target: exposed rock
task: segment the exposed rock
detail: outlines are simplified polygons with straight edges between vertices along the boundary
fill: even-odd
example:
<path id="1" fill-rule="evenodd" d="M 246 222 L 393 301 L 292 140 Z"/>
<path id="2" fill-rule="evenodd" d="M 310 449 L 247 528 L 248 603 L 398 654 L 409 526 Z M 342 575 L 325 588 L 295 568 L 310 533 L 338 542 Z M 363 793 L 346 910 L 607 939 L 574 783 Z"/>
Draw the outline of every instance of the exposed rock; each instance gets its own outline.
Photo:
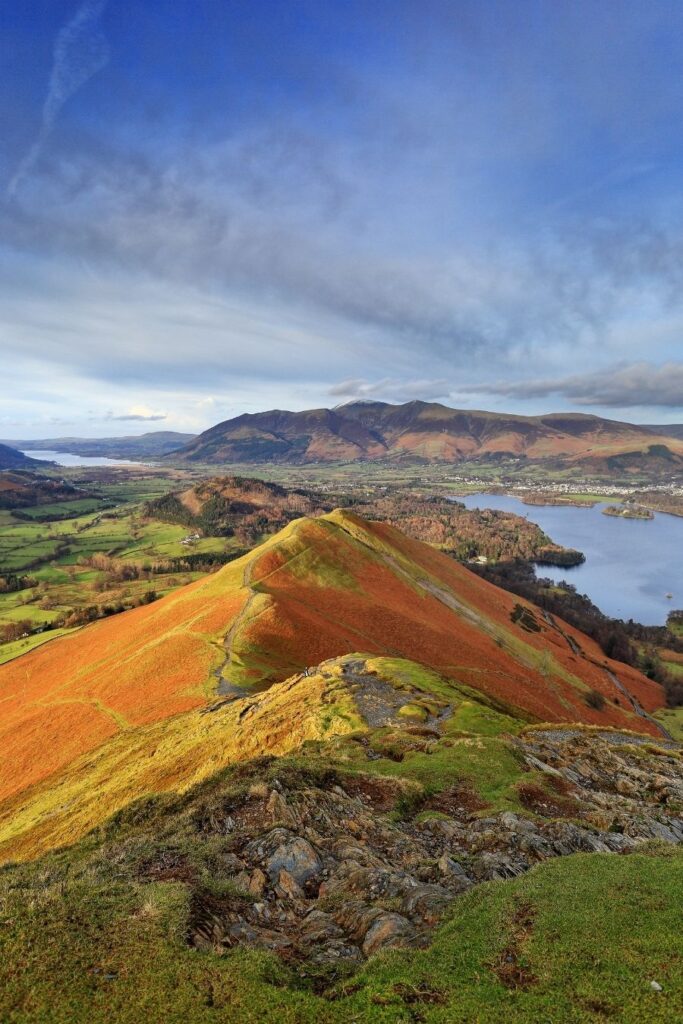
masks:
<path id="1" fill-rule="evenodd" d="M 362 950 L 366 957 L 382 949 L 407 945 L 415 938 L 415 931 L 409 920 L 397 913 L 388 912 L 379 914 L 367 932 L 363 941 Z"/>
<path id="2" fill-rule="evenodd" d="M 441 875 L 445 876 L 449 879 L 451 890 L 457 892 L 464 891 L 472 885 L 471 881 L 461 864 L 447 854 L 443 854 L 438 863 L 438 868 Z"/>
<path id="3" fill-rule="evenodd" d="M 280 869 L 278 880 L 275 890 L 278 896 L 294 900 L 300 900 L 304 898 L 304 892 L 300 885 L 290 872 L 285 869 Z"/>
<path id="4" fill-rule="evenodd" d="M 426 924 L 433 926 L 438 922 L 448 905 L 452 902 L 453 893 L 441 885 L 422 885 L 411 890 L 404 898 L 401 906 L 403 911 L 412 918 L 416 917 Z M 468 879 L 465 887 L 471 884 Z"/>
<path id="5" fill-rule="evenodd" d="M 260 868 L 256 868 L 250 876 L 247 888 L 250 893 L 255 896 L 259 896 L 263 895 L 267 882 L 266 876 Z"/>
<path id="6" fill-rule="evenodd" d="M 344 937 L 344 933 L 329 913 L 314 909 L 307 914 L 301 926 L 302 941 L 312 944 L 317 944 Z"/>
<path id="7" fill-rule="evenodd" d="M 683 790 L 683 762 L 675 752 L 652 753 L 647 761 L 632 743 L 612 743 L 599 734 L 559 728 L 529 731 L 516 740 L 522 759 L 543 775 L 529 780 L 540 792 L 541 814 L 504 812 L 483 814 L 465 785 L 456 784 L 440 793 L 440 818 L 394 820 L 389 816 L 403 784 L 357 773 L 328 788 L 292 788 L 281 782 L 268 787 L 252 786 L 245 803 L 231 810 L 230 849 L 219 854 L 234 883 L 252 898 L 229 897 L 221 902 L 200 893 L 194 900 L 188 939 L 198 947 L 219 949 L 239 942 L 275 951 L 286 958 L 327 966 L 342 962 L 353 965 L 383 948 L 424 943 L 452 901 L 474 884 L 517 877 L 540 861 L 579 852 L 627 854 L 649 839 L 683 843 L 683 821 L 679 815 Z M 180 850 L 168 850 L 154 864 L 144 862 L 141 878 L 179 877 L 193 884 Z M 224 813 L 202 818 L 201 833 L 225 836 Z M 552 814 L 555 807 L 563 812 L 565 800 L 571 801 L 572 819 Z M 656 756 L 655 770 L 645 770 Z"/>
<path id="8" fill-rule="evenodd" d="M 257 856 L 263 858 L 266 873 L 273 884 L 277 881 L 282 870 L 286 870 L 300 886 L 320 875 L 322 868 L 322 861 L 311 844 L 305 839 L 283 828 L 276 828 L 256 843 L 250 844 L 249 851 L 253 857 L 254 847 Z"/>

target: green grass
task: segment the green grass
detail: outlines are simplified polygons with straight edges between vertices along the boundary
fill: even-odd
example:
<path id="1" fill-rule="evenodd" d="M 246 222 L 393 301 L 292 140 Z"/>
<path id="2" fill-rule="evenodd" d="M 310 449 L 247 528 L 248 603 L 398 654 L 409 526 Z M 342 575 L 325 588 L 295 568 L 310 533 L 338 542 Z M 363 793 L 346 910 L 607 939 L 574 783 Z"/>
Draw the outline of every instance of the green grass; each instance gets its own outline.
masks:
<path id="1" fill-rule="evenodd" d="M 58 637 L 66 635 L 74 630 L 69 629 L 55 629 L 44 633 L 35 635 L 10 643 L 0 645 L 0 665 L 10 661 Z"/>
<path id="2" fill-rule="evenodd" d="M 656 712 L 654 717 L 664 725 L 665 727 L 678 742 L 683 743 L 683 707 L 675 708 L 663 708 Z"/>
<path id="3" fill-rule="evenodd" d="M 437 793 L 452 786 L 465 784 L 474 790 L 489 806 L 490 813 L 505 810 L 521 810 L 515 786 L 518 782 L 535 778 L 532 773 L 523 772 L 521 764 L 508 744 L 494 737 L 468 736 L 442 740 L 427 752 L 409 749 L 410 739 L 403 734 L 393 734 L 385 730 L 373 737 L 372 748 L 379 753 L 386 751 L 388 756 L 363 764 L 363 772 L 407 779 L 419 783 L 427 794 Z M 403 754 L 401 762 L 393 759 L 396 754 Z"/>
<path id="4" fill-rule="evenodd" d="M 623 856 L 581 854 L 544 863 L 515 881 L 487 883 L 460 897 L 426 949 L 389 952 L 369 961 L 358 973 L 320 996 L 296 972 L 269 954 L 239 948 L 222 955 L 193 951 L 184 943 L 189 893 L 181 882 L 138 882 L 129 864 L 155 848 L 153 838 L 108 829 L 115 843 L 103 847 L 93 837 L 73 849 L 32 864 L 4 870 L 0 875 L 0 945 L 0 1019 L 8 1024 L 132 1024 L 144 1020 L 183 1024 L 255 1024 L 276 1019 L 284 1024 L 508 1024 L 597 1024 L 609 1019 L 622 1024 L 671 1024 L 683 1016 L 683 968 L 680 956 L 680 907 L 683 902 L 683 856 L 680 852 Z M 524 987 L 507 988 L 496 972 L 511 948 L 526 974 Z M 230 887 L 214 878 L 214 887 L 226 893 Z M 663 986 L 661 994 L 650 989 L 651 979 Z"/>
<path id="5" fill-rule="evenodd" d="M 22 515 L 26 515 L 36 520 L 44 520 L 68 518 L 95 512 L 108 506 L 109 502 L 97 497 L 90 497 L 50 504 L 43 504 L 21 510 Z"/>

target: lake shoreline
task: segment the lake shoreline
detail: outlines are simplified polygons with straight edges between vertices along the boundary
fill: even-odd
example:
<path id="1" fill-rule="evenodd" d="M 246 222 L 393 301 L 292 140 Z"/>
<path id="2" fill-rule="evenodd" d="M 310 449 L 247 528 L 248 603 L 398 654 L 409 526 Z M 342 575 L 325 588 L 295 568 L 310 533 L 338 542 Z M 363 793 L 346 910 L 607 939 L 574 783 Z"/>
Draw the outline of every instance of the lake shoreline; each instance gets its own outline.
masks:
<path id="1" fill-rule="evenodd" d="M 538 574 L 558 584 L 565 581 L 587 596 L 606 616 L 626 621 L 630 619 L 648 626 L 664 626 L 671 607 L 683 606 L 683 527 L 680 517 L 658 512 L 650 519 L 617 515 L 602 515 L 602 509 L 614 503 L 614 498 L 593 504 L 558 502 L 528 505 L 519 494 L 479 492 L 456 498 L 468 508 L 495 509 L 524 516 L 539 526 L 555 545 L 583 552 L 585 561 L 560 566 L 535 562 Z M 634 525 L 637 521 L 649 523 L 646 529 Z"/>
<path id="2" fill-rule="evenodd" d="M 118 459 L 102 456 L 81 456 L 72 453 L 48 450 L 35 450 L 27 449 L 21 454 L 45 463 L 46 468 L 76 468 L 80 467 L 89 468 L 106 467 L 113 468 L 118 467 L 122 468 L 149 467 L 153 463 L 124 459 Z"/>

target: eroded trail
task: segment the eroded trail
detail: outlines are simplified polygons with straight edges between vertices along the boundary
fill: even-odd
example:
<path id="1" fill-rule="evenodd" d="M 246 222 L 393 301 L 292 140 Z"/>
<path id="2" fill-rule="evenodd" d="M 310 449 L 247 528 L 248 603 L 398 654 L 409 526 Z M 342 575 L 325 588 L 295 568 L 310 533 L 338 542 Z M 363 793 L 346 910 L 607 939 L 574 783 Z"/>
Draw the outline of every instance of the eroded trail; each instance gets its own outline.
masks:
<path id="1" fill-rule="evenodd" d="M 253 569 L 253 561 L 249 560 L 245 565 L 243 573 L 242 585 L 249 593 L 246 602 L 234 620 L 223 641 L 223 649 L 224 659 L 222 664 L 214 670 L 213 675 L 217 681 L 216 694 L 220 696 L 235 699 L 247 696 L 249 692 L 246 688 L 231 681 L 224 674 L 225 670 L 232 664 L 234 653 L 234 643 L 241 627 L 250 616 L 251 608 L 258 593 L 251 588 L 251 580 Z"/>
<path id="2" fill-rule="evenodd" d="M 635 713 L 640 717 L 650 722 L 656 726 L 663 737 L 673 742 L 673 737 L 665 727 L 658 720 L 648 713 L 618 678 L 615 673 L 608 669 L 605 669 L 607 675 L 616 687 L 627 699 L 630 703 Z"/>

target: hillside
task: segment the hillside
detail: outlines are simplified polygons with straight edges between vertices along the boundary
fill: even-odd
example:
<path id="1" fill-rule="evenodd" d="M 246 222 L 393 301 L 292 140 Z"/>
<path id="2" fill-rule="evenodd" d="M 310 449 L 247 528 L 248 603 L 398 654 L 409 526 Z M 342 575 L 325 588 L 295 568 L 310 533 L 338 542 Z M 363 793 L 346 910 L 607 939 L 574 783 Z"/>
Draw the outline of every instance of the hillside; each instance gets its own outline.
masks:
<path id="1" fill-rule="evenodd" d="M 208 479 L 182 491 L 170 493 L 147 503 L 145 507 L 146 515 L 170 523 L 179 523 L 211 536 L 237 536 L 243 544 L 255 544 L 263 534 L 271 534 L 285 526 L 291 521 L 304 515 L 316 515 L 331 509 L 331 505 L 318 496 L 304 491 L 288 490 L 276 484 L 244 477 L 227 476 Z"/>
<path id="2" fill-rule="evenodd" d="M 679 439 L 683 439 L 683 424 L 650 424 L 646 425 L 641 425 L 646 429 L 661 436 L 672 437 Z"/>
<path id="3" fill-rule="evenodd" d="M 683 466 L 683 441 L 657 435 L 645 428 L 589 415 L 567 413 L 533 417 L 452 409 L 441 404 L 416 401 L 397 406 L 379 402 L 355 402 L 332 410 L 322 409 L 299 412 L 274 411 L 244 415 L 218 424 L 169 457 L 174 460 L 209 464 L 276 462 L 284 463 L 343 462 L 362 460 L 406 460 L 449 463 L 463 461 L 520 458 L 551 463 L 585 464 L 596 470 L 621 469 L 626 473 L 646 467 L 667 468 Z"/>
<path id="4" fill-rule="evenodd" d="M 64 501 L 79 497 L 87 496 L 88 492 L 78 488 L 61 480 L 49 478 L 33 472 L 4 470 L 0 474 L 0 509 L 18 509 Z"/>
<path id="5" fill-rule="evenodd" d="M 21 451 L 0 443 L 0 471 L 7 470 L 37 469 L 46 467 L 46 462 L 37 460 L 27 456 Z"/>
<path id="6" fill-rule="evenodd" d="M 594 1024 L 607 1018 L 637 1024 L 678 1020 L 683 1002 L 683 980 L 679 954 L 683 859 L 675 847 L 682 839 L 683 764 L 678 750 L 653 746 L 646 736 L 599 729 L 526 727 L 469 689 L 409 661 L 358 654 L 330 660 L 257 696 L 168 721 L 123 761 L 124 736 L 98 772 L 84 766 L 53 794 L 56 817 L 67 822 L 69 802 L 89 809 L 111 800 L 112 784 L 128 806 L 73 846 L 83 827 L 72 813 L 68 847 L 31 863 L 7 865 L 0 875 L 3 956 L 0 960 L 0 1019 L 21 1023 L 136 1024 L 140 1019 L 245 1024 L 274 1019 L 305 1024 L 448 1022 L 495 1024 L 546 1020 Z M 186 761 L 179 793 L 165 793 L 155 762 Z"/>
<path id="7" fill-rule="evenodd" d="M 145 504 L 146 516 L 170 523 L 179 523 L 207 536 L 234 536 L 244 545 L 252 546 L 301 515 L 314 516 L 329 511 L 337 504 L 351 506 L 366 519 L 386 521 L 416 540 L 422 540 L 467 561 L 483 555 L 486 560 L 524 560 L 567 565 L 579 563 L 583 555 L 555 544 L 533 523 L 522 516 L 493 510 L 469 510 L 460 502 L 429 493 L 388 491 L 384 486 L 374 496 L 366 485 L 347 493 L 333 495 L 307 490 L 293 490 L 253 478 L 226 476 L 210 478 L 182 491 L 171 492 Z"/>
<path id="8" fill-rule="evenodd" d="M 174 451 L 191 442 L 196 435 L 171 431 L 153 431 L 139 435 L 97 438 L 63 437 L 43 439 L 34 439 L 10 442 L 13 446 L 33 451 L 56 451 L 88 457 L 101 457 L 138 459 L 159 457 Z"/>
<path id="9" fill-rule="evenodd" d="M 280 725 L 246 743 L 229 728 L 220 743 L 210 739 L 211 723 L 232 722 L 230 709 L 215 718 L 197 714 L 219 702 L 261 692 L 311 665 L 358 649 L 373 655 L 409 658 L 481 693 L 523 720 L 592 722 L 661 735 L 661 728 L 645 714 L 663 705 L 662 689 L 633 669 L 606 658 L 592 640 L 477 577 L 445 555 L 405 536 L 389 525 L 365 522 L 351 513 L 337 511 L 317 519 L 298 519 L 250 554 L 156 602 L 113 617 L 53 641 L 0 667 L 0 685 L 4 696 L 0 738 L 4 754 L 4 772 L 0 784 L 0 846 L 4 856 L 24 855 L 76 835 L 141 794 L 189 784 L 234 759 L 274 748 L 289 749 L 307 735 L 294 729 L 291 705 Z M 332 718 L 345 729 L 345 718 Z"/>

